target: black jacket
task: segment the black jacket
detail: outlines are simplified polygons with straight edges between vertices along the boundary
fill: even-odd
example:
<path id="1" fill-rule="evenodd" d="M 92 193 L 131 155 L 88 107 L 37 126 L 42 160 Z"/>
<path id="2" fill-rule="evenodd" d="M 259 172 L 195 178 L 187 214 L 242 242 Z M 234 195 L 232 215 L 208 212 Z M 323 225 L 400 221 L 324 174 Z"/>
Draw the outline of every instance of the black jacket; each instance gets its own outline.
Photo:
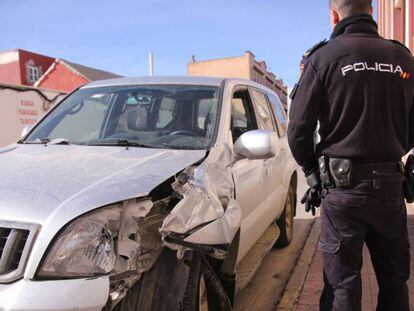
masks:
<path id="1" fill-rule="evenodd" d="M 290 121 L 288 129 L 289 145 L 296 160 L 307 173 L 317 168 L 317 158 L 321 155 L 350 158 L 358 162 L 380 162 L 399 161 L 414 145 L 414 113 L 412 108 L 414 101 L 414 59 L 409 50 L 399 43 L 380 37 L 374 20 L 366 13 L 342 20 L 335 29 L 329 42 L 316 50 L 307 57 L 298 87 L 294 92 L 290 113 Z M 319 119 L 320 125 L 319 133 L 321 139 L 315 149 L 313 135 Z"/>

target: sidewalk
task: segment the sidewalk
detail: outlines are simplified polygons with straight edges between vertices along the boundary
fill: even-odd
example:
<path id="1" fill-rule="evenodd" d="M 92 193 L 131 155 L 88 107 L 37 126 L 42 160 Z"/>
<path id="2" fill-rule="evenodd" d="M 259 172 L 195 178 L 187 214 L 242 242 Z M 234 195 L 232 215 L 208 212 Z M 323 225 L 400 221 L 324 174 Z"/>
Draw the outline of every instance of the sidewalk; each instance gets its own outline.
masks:
<path id="1" fill-rule="evenodd" d="M 322 257 L 320 251 L 317 250 L 312 261 L 297 305 L 293 310 L 300 311 L 308 311 L 319 310 L 319 298 L 323 288 L 322 271 Z M 363 291 L 362 310 L 367 311 L 375 311 L 378 291 L 375 274 L 370 260 L 368 251 L 365 247 L 364 252 L 364 264 L 362 272 L 362 283 Z M 408 225 L 411 245 L 414 245 L 414 206 L 408 206 Z M 409 282 L 410 290 L 410 304 L 413 309 L 414 307 L 414 276 L 413 274 Z M 411 269 L 414 275 L 414 249 L 411 247 Z"/>

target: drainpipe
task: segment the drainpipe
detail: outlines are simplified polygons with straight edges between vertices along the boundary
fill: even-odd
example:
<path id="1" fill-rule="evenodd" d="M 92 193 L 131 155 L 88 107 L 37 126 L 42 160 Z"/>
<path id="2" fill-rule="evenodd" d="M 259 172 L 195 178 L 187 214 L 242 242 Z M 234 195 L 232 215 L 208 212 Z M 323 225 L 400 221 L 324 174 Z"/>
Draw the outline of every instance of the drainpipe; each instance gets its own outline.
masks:
<path id="1" fill-rule="evenodd" d="M 394 37 L 394 10 L 395 4 L 394 0 L 389 0 L 390 6 L 389 12 L 390 24 L 390 38 L 393 39 Z"/>
<path id="2" fill-rule="evenodd" d="M 410 48 L 411 44 L 410 40 L 411 36 L 410 21 L 410 13 L 411 7 L 410 0 L 406 0 L 405 10 L 405 45 Z"/>

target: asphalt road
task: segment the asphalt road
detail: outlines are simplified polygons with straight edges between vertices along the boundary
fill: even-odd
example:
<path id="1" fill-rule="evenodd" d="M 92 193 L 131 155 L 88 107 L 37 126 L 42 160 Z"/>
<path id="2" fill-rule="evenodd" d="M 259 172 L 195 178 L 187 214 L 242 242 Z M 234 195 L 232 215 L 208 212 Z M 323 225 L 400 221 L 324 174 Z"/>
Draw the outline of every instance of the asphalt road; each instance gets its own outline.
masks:
<path id="1" fill-rule="evenodd" d="M 282 249 L 274 249 L 265 256 L 260 267 L 251 281 L 244 289 L 237 294 L 235 301 L 235 311 L 250 311 L 252 310 L 263 311 L 275 310 L 277 304 L 282 296 L 285 287 L 300 255 L 312 225 L 313 221 L 312 215 L 305 213 L 303 206 L 299 203 L 297 209 L 297 213 L 294 224 L 294 234 L 293 239 L 289 247 Z M 300 175 L 298 190 L 298 201 L 300 200 L 307 187 L 302 173 Z M 302 172 L 299 168 L 297 172 Z"/>

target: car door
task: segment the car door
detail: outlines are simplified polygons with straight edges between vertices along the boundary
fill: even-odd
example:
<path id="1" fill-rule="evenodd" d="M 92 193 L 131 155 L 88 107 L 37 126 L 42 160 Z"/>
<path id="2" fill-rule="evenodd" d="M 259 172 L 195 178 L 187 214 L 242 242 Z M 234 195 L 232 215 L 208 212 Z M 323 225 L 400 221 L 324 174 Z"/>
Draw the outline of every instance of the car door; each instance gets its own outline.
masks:
<path id="1" fill-rule="evenodd" d="M 263 183 L 265 177 L 264 160 L 251 160 L 243 158 L 235 162 L 232 169 L 235 186 L 236 199 L 240 206 L 242 211 L 242 220 L 240 236 L 240 243 L 238 261 L 240 261 L 263 233 L 261 220 L 268 209 L 268 204 L 266 190 Z M 255 110 L 252 104 L 251 97 L 247 87 L 243 86 L 237 86 L 233 91 L 233 95 L 231 101 L 231 134 L 234 143 L 243 133 L 258 129 L 258 127 Z"/>
<path id="2" fill-rule="evenodd" d="M 272 168 L 272 176 L 279 176 L 280 188 L 277 193 L 272 195 L 272 203 L 277 209 L 277 216 L 278 218 L 283 211 L 284 205 L 290 181 L 290 172 L 287 170 L 289 157 L 289 148 L 287 138 L 287 119 L 285 111 L 279 98 L 275 94 L 267 93 L 266 96 L 270 104 L 271 109 L 273 113 L 275 123 L 279 139 L 277 143 L 277 155 L 275 158 L 275 164 Z"/>
<path id="3" fill-rule="evenodd" d="M 273 220 L 281 214 L 285 201 L 283 185 L 283 177 L 281 173 L 283 169 L 283 153 L 282 155 L 279 139 L 276 142 L 277 152 L 274 157 L 264 160 L 265 176 L 264 174 L 263 185 L 265 187 L 269 208 L 269 212 L 264 215 L 265 218 L 261 221 L 266 228 Z M 275 118 L 267 96 L 265 92 L 255 88 L 251 88 L 250 90 L 257 116 L 259 129 L 271 131 L 275 132 L 275 137 L 278 137 Z"/>

